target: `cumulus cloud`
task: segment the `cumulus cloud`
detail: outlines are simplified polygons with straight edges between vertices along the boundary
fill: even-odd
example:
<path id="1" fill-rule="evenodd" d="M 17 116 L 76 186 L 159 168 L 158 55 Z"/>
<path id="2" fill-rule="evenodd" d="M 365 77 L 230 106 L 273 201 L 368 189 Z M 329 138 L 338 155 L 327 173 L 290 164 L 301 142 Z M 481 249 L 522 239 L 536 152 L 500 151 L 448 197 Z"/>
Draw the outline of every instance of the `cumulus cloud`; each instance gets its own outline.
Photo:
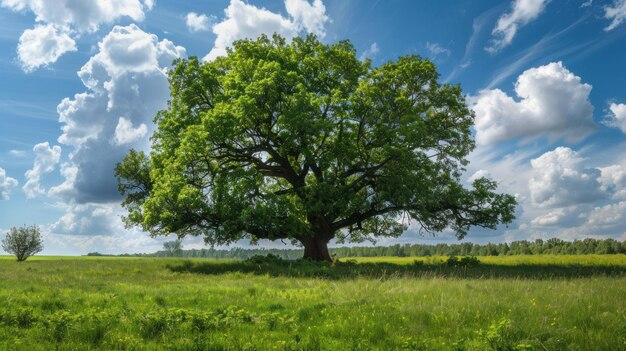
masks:
<path id="1" fill-rule="evenodd" d="M 594 208 L 594 210 L 590 213 L 587 224 L 598 229 L 593 230 L 598 232 L 593 234 L 604 233 L 613 233 L 615 228 L 626 232 L 626 201 L 621 201 L 621 202 Z"/>
<path id="2" fill-rule="evenodd" d="M 148 10 L 152 10 L 153 6 L 154 8 L 155 0 L 144 0 L 143 3 L 146 9 Z"/>
<path id="3" fill-rule="evenodd" d="M 74 40 L 65 32 L 58 29 L 53 25 L 39 25 L 32 29 L 25 30 L 20 37 L 18 47 L 18 58 L 25 72 L 31 72 L 41 67 L 57 61 L 60 56 L 68 52 L 76 51 L 76 45 Z"/>
<path id="4" fill-rule="evenodd" d="M 611 6 L 607 6 L 604 8 L 605 12 L 605 18 L 611 20 L 611 22 L 605 29 L 605 31 L 610 31 L 616 28 L 623 23 L 626 19 L 626 0 L 614 0 L 613 5 Z"/>
<path id="5" fill-rule="evenodd" d="M 2 168 L 0 166 L 0 200 L 8 200 L 11 192 L 13 188 L 14 188 L 18 185 L 18 181 L 15 179 L 7 176 L 6 171 Z"/>
<path id="6" fill-rule="evenodd" d="M 535 218 L 531 222 L 531 224 L 536 227 L 571 227 L 582 224 L 586 219 L 587 212 L 589 205 L 585 206 L 572 206 L 554 209 L 546 214 L 541 215 Z"/>
<path id="7" fill-rule="evenodd" d="M 311 3 L 307 0 L 285 0 L 285 6 L 288 14 L 294 19 L 294 23 L 299 27 L 303 27 L 307 31 L 321 37 L 325 37 L 325 30 L 324 25 L 329 19 L 325 12 L 326 12 L 325 6 L 321 0 L 315 0 Z"/>
<path id="8" fill-rule="evenodd" d="M 58 141 L 73 148 L 69 162 L 63 165 L 61 171 L 66 181 L 49 190 L 49 195 L 59 198 L 67 203 L 104 203 L 119 199 L 113 171 L 116 163 L 121 161 L 129 148 L 148 149 L 147 135 L 154 129 L 152 120 L 157 111 L 165 108 L 169 95 L 169 89 L 166 72 L 173 59 L 184 56 L 185 49 L 167 40 L 159 40 L 155 35 L 144 32 L 137 25 L 117 26 L 98 44 L 98 52 L 77 72 L 87 90 L 63 101 L 57 107 L 63 132 Z"/>
<path id="9" fill-rule="evenodd" d="M 95 32 L 101 24 L 111 23 L 123 17 L 128 17 L 135 21 L 142 21 L 145 16 L 144 10 L 152 9 L 153 1 L 127 0 L 83 0 L 79 1 L 67 0 L 57 0 L 53 1 L 45 0 L 2 0 L 1 5 L 13 11 L 20 12 L 28 10 L 35 14 L 35 21 L 41 23 L 47 23 L 62 27 L 71 27 L 81 32 Z"/>
<path id="10" fill-rule="evenodd" d="M 622 203 L 626 198 L 626 167 L 622 164 L 614 164 L 603 167 L 594 167 L 593 160 L 584 158 L 576 152 L 566 147 L 560 147 L 531 160 L 532 176 L 528 183 L 531 201 L 523 205 L 528 211 L 528 216 L 522 220 L 529 224 L 524 228 L 540 237 L 555 236 L 570 240 L 594 236 L 604 237 L 620 234 L 626 235 L 626 223 L 620 223 L 621 217 L 615 213 L 624 207 Z"/>
<path id="11" fill-rule="evenodd" d="M 610 107 L 611 115 L 603 122 L 608 126 L 616 128 L 619 128 L 622 132 L 626 133 L 626 104 L 621 104 L 611 103 Z"/>
<path id="12" fill-rule="evenodd" d="M 198 14 L 194 12 L 191 12 L 186 15 L 186 25 L 190 32 L 195 32 L 208 31 L 210 27 L 209 17 L 204 14 Z"/>
<path id="13" fill-rule="evenodd" d="M 588 168 L 584 166 L 585 159 L 572 149 L 564 147 L 559 147 L 554 150 L 547 152 L 535 159 L 531 160 L 531 165 L 535 174 L 529 182 L 529 187 L 532 200 L 539 207 L 551 207 L 566 206 L 584 203 L 589 203 L 606 197 L 606 192 L 602 189 L 601 178 L 601 170 L 597 168 Z"/>
<path id="14" fill-rule="evenodd" d="M 116 205 L 110 204 L 73 204 L 67 206 L 66 213 L 58 220 L 49 227 L 50 232 L 74 235 L 108 235 L 112 233 L 117 224 L 117 220 L 111 220 L 117 217 Z"/>
<path id="15" fill-rule="evenodd" d="M 511 43 L 517 33 L 518 29 L 536 19 L 543 11 L 548 0 L 514 0 L 512 4 L 510 12 L 506 13 L 499 18 L 495 27 L 492 32 L 494 36 L 490 46 L 485 50 L 491 53 L 496 53 Z"/>
<path id="16" fill-rule="evenodd" d="M 145 11 L 152 9 L 154 4 L 153 0 L 85 0 L 78 1 L 70 0 L 1 0 L 1 6 L 17 12 L 31 11 L 35 16 L 35 21 L 39 24 L 33 29 L 26 30 L 22 35 L 18 46 L 18 57 L 25 71 L 30 71 L 55 62 L 59 57 L 65 53 L 76 50 L 74 39 L 70 35 L 78 36 L 82 33 L 89 33 L 97 31 L 102 24 L 112 23 L 123 17 L 127 17 L 135 21 L 142 21 L 145 16 Z"/>
<path id="17" fill-rule="evenodd" d="M 556 235 L 562 238 L 570 240 L 587 238 L 592 237 L 605 238 L 609 236 L 615 237 L 619 240 L 626 240 L 626 200 L 620 202 L 594 207 L 585 217 L 581 224 L 569 228 L 565 228 L 557 232 Z"/>
<path id="18" fill-rule="evenodd" d="M 500 89 L 486 90 L 481 91 L 478 96 L 469 99 L 476 114 L 475 126 L 476 130 L 476 139 L 478 144 L 491 144 L 517 137 L 533 138 L 546 136 L 553 140 L 561 138 L 573 142 L 582 140 L 594 130 L 593 113 L 594 109 L 589 99 L 589 95 L 592 89 L 591 85 L 582 82 L 580 77 L 573 75 L 561 62 L 557 62 L 526 70 L 518 78 L 514 89 L 520 101 L 515 100 Z"/>
<path id="19" fill-rule="evenodd" d="M 141 252 L 153 252 L 161 249 L 164 241 L 172 239 L 164 238 L 153 238 L 136 229 L 126 229 L 120 217 L 126 212 L 117 204 L 56 204 L 60 208 L 65 209 L 65 214 L 57 221 L 43 227 L 45 252 L 51 252 L 55 254 L 74 254 L 91 252 L 95 251 L 114 254 Z"/>
<path id="20" fill-rule="evenodd" d="M 57 145 L 51 147 L 47 141 L 34 146 L 33 151 L 35 154 L 34 166 L 25 173 L 26 182 L 22 188 L 26 194 L 27 198 L 31 199 L 37 196 L 45 193 L 45 190 L 41 186 L 41 179 L 44 174 L 52 172 L 54 169 L 56 164 L 59 163 L 61 155 L 61 147 Z"/>
<path id="21" fill-rule="evenodd" d="M 614 199 L 626 199 L 626 169 L 620 165 L 613 165 L 602 168 L 600 168 L 601 172 L 601 183 L 605 192 L 609 194 Z"/>
<path id="22" fill-rule="evenodd" d="M 134 128 L 131 121 L 121 116 L 115 129 L 114 139 L 113 140 L 116 145 L 123 145 L 132 143 L 144 137 L 147 133 L 147 128 L 146 124 L 142 123 L 136 128 Z"/>
<path id="23" fill-rule="evenodd" d="M 299 34 L 303 29 L 321 36 L 325 34 L 323 25 L 329 19 L 325 14 L 325 7 L 320 0 L 315 0 L 312 5 L 306 0 L 286 0 L 285 5 L 291 18 L 286 18 L 279 14 L 246 3 L 241 0 L 232 0 L 225 10 L 225 20 L 214 25 L 212 29 L 216 37 L 214 47 L 203 59 L 209 61 L 226 54 L 226 49 L 236 40 L 248 38 L 254 39 L 263 34 L 269 35 L 276 33 L 289 40 Z"/>

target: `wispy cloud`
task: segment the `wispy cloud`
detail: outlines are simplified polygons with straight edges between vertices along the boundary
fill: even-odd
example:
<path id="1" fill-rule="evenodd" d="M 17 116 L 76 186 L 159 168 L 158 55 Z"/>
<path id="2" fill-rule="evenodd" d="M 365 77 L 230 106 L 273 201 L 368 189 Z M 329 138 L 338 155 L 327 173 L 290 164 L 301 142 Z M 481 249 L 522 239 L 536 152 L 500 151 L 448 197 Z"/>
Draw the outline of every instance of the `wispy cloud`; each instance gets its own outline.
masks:
<path id="1" fill-rule="evenodd" d="M 485 48 L 486 51 L 493 54 L 498 52 L 507 46 L 511 44 L 519 28 L 524 26 L 537 18 L 543 11 L 549 0 L 514 0 L 511 7 L 511 11 L 501 16 L 492 32 L 494 36 L 490 46 Z"/>
<path id="2" fill-rule="evenodd" d="M 535 60 L 541 58 L 543 63 L 558 59 L 565 55 L 573 53 L 582 50 L 592 44 L 592 42 L 586 42 L 573 46 L 568 46 L 560 40 L 563 36 L 576 28 L 586 20 L 590 14 L 584 16 L 565 28 L 555 33 L 546 35 L 533 45 L 516 55 L 514 61 L 508 64 L 494 73 L 484 89 L 492 89 L 508 78 L 524 69 Z"/>
<path id="3" fill-rule="evenodd" d="M 580 5 L 580 8 L 590 7 L 592 5 L 593 1 L 594 0 L 590 0 L 586 1 Z"/>
<path id="4" fill-rule="evenodd" d="M 474 18 L 472 26 L 472 33 L 466 45 L 463 57 L 460 62 L 444 80 L 445 84 L 457 76 L 461 72 L 471 65 L 472 62 L 471 57 L 479 37 L 487 23 L 497 12 L 501 11 L 502 6 L 500 5 L 488 10 L 480 14 L 478 17 Z"/>
<path id="5" fill-rule="evenodd" d="M 610 31 L 616 28 L 623 23 L 626 19 L 626 0 L 614 0 L 613 6 L 607 6 L 604 8 L 605 12 L 605 18 L 613 21 L 610 24 L 610 25 L 605 28 L 605 31 Z"/>
<path id="6" fill-rule="evenodd" d="M 361 61 L 363 61 L 368 58 L 372 59 L 378 54 L 380 50 L 377 43 L 375 42 L 371 44 L 369 48 L 362 53 L 359 57 Z"/>
<path id="7" fill-rule="evenodd" d="M 2 110 L 4 115 L 11 115 L 30 118 L 55 121 L 59 118 L 55 113 L 54 108 L 46 107 L 42 106 L 38 104 L 29 102 L 12 100 L 0 100 L 0 110 Z"/>
<path id="8" fill-rule="evenodd" d="M 24 150 L 19 150 L 13 149 L 9 151 L 9 154 L 14 157 L 19 158 L 25 157 L 27 154 L 28 153 Z"/>
<path id="9" fill-rule="evenodd" d="M 426 45 L 427 50 L 432 54 L 432 55 L 437 56 L 441 55 L 450 56 L 451 52 L 451 50 L 442 46 L 441 44 L 437 43 L 433 43 L 427 42 Z"/>

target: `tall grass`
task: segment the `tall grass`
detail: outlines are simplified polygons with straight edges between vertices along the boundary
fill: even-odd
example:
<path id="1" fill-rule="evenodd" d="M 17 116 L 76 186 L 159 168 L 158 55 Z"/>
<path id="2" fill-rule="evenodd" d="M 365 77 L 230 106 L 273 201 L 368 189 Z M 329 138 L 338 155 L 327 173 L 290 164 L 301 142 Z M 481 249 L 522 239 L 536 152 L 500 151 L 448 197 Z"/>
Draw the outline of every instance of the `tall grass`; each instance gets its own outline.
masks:
<path id="1" fill-rule="evenodd" d="M 392 350 L 626 350 L 626 261 L 623 255 L 597 256 L 531 256 L 478 258 L 484 263 L 476 267 L 449 267 L 436 260 L 415 264 L 416 258 L 358 259 L 361 263 L 346 262 L 329 265 L 302 263 L 280 264 L 252 264 L 236 261 L 129 258 L 57 258 L 37 257 L 19 264 L 8 259 L 0 259 L 0 349 L 15 350 Z"/>

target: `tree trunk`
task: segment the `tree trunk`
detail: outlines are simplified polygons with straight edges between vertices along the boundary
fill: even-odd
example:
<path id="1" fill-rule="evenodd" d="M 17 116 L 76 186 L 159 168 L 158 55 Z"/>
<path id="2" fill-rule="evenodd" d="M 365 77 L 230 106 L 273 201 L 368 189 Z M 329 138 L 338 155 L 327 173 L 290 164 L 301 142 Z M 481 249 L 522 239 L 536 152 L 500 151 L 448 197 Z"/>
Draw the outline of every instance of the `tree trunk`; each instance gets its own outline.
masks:
<path id="1" fill-rule="evenodd" d="M 310 259 L 316 261 L 332 261 L 328 248 L 328 244 L 329 240 L 324 239 L 316 236 L 317 237 L 301 239 L 301 241 L 304 246 L 304 259 Z"/>
<path id="2" fill-rule="evenodd" d="M 328 243 L 334 236 L 334 231 L 329 222 L 322 216 L 308 216 L 309 223 L 311 223 L 313 231 L 312 236 L 308 236 L 300 239 L 304 247 L 304 259 L 309 259 L 317 261 L 332 261 L 328 248 Z"/>

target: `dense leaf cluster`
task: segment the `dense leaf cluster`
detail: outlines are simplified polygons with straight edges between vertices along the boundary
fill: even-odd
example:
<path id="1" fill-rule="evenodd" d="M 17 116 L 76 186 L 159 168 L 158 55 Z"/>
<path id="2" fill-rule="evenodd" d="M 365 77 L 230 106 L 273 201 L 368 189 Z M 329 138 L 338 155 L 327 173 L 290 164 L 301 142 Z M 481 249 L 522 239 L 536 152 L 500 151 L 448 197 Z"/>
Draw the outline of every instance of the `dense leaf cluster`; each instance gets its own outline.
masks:
<path id="1" fill-rule="evenodd" d="M 10 253 L 15 255 L 18 261 L 24 261 L 29 257 L 43 250 L 43 242 L 41 236 L 40 230 L 38 226 L 32 226 L 14 227 L 9 230 L 2 242 L 2 248 L 5 252 Z"/>

